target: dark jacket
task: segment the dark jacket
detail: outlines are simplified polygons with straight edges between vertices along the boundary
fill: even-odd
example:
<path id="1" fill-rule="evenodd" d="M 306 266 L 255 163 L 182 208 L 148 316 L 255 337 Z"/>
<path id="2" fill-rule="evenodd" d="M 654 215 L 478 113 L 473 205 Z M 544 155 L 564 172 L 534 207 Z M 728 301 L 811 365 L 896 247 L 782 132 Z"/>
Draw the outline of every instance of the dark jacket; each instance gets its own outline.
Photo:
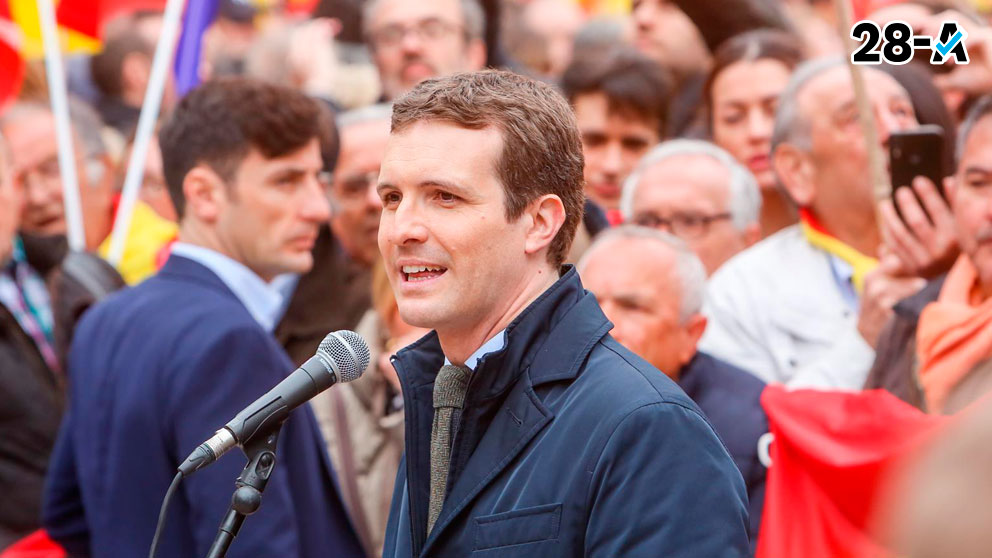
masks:
<path id="1" fill-rule="evenodd" d="M 865 383 L 864 389 L 883 389 L 921 410 L 926 410 L 925 398 L 918 379 L 916 352 L 916 332 L 921 313 L 929 303 L 936 301 L 946 278 L 945 274 L 930 282 L 918 293 L 899 302 L 893 307 L 893 315 L 880 334 L 876 350 L 876 357 Z"/>
<path id="2" fill-rule="evenodd" d="M 323 226 L 313 249 L 314 264 L 311 271 L 301 276 L 283 316 L 274 333 L 277 340 L 296 364 L 301 364 L 314 355 L 320 343 L 329 332 L 345 329 L 354 329 L 371 305 L 371 283 L 370 270 L 351 258 L 331 232 L 329 226 Z"/>
<path id="3" fill-rule="evenodd" d="M 746 495 L 741 475 L 702 412 L 671 380 L 608 336 L 611 326 L 592 295 L 583 289 L 575 269 L 568 266 L 560 279 L 508 326 L 506 347 L 481 359 L 472 375 L 452 449 L 448 496 L 433 531 L 427 537 L 433 383 L 444 358 L 434 332 L 397 354 L 393 360 L 402 382 L 405 404 L 406 452 L 397 480 L 384 549 L 385 558 L 494 556 L 505 557 L 727 557 L 748 555 Z"/>
<path id="4" fill-rule="evenodd" d="M 61 372 L 49 368 L 31 337 L 24 332 L 12 313 L 0 304 L 0 492 L 3 496 L 3 503 L 0 507 L 0 549 L 40 527 L 41 503 L 44 478 L 64 407 L 64 381 Z M 27 261 L 48 283 L 55 324 L 55 348 L 60 357 L 64 357 L 64 348 L 79 317 L 88 307 L 111 291 L 123 285 L 121 278 L 110 266 L 95 256 L 82 253 L 69 254 L 64 237 L 37 237 L 21 235 Z"/>
<path id="5" fill-rule="evenodd" d="M 724 443 L 743 477 L 748 490 L 750 530 L 752 546 L 756 544 L 763 508 L 767 469 L 758 459 L 758 439 L 769 431 L 767 419 L 760 402 L 765 383 L 750 373 L 702 352 L 698 352 L 690 362 L 680 372 L 678 384 L 700 408 Z"/>
<path id="6" fill-rule="evenodd" d="M 214 431 L 294 369 L 284 352 L 215 274 L 189 259 L 173 256 L 155 277 L 112 296 L 86 313 L 78 328 L 69 357 L 70 404 L 54 451 L 45 494 L 44 524 L 50 535 L 76 556 L 133 557 L 147 555 L 162 499 L 179 463 Z M 259 511 L 248 519 L 227 556 L 313 558 L 329 556 L 354 557 L 362 555 L 340 500 L 313 413 L 306 405 L 296 410 L 281 430 L 277 461 Z M 171 504 L 158 556 L 180 558 L 205 556 L 231 500 L 235 481 L 246 462 L 237 450 L 183 481 Z"/>

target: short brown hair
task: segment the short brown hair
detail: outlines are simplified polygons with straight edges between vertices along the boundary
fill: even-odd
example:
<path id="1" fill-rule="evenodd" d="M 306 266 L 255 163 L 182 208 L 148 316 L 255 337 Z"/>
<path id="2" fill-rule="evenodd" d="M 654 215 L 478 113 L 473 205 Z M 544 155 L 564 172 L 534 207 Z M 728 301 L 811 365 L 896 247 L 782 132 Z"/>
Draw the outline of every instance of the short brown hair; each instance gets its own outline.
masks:
<path id="1" fill-rule="evenodd" d="M 390 132 L 397 133 L 420 121 L 442 121 L 473 130 L 495 127 L 500 131 L 503 139 L 502 151 L 496 162 L 496 171 L 506 195 L 505 215 L 509 222 L 518 219 L 529 203 L 546 194 L 553 194 L 561 198 L 565 211 L 565 222 L 549 246 L 548 261 L 557 268 L 565 260 L 583 212 L 583 158 L 580 137 L 574 115 L 566 100 L 551 86 L 508 71 L 487 70 L 479 72 L 462 73 L 424 81 L 394 103 Z"/>
<path id="2" fill-rule="evenodd" d="M 562 75 L 561 86 L 570 102 L 574 103 L 577 97 L 586 94 L 602 93 L 607 99 L 609 112 L 652 123 L 661 138 L 665 136 L 672 87 L 671 80 L 665 69 L 656 62 L 630 47 L 616 46 L 602 54 L 573 61 Z"/>
<path id="3" fill-rule="evenodd" d="M 324 139 L 328 119 L 316 101 L 293 89 L 244 78 L 222 78 L 202 84 L 183 98 L 160 129 L 159 138 L 166 184 L 178 215 L 182 218 L 185 207 L 183 184 L 186 174 L 198 164 L 206 164 L 224 180 L 231 181 L 244 158 L 254 147 L 266 158 L 282 157 L 298 150 L 315 138 Z"/>

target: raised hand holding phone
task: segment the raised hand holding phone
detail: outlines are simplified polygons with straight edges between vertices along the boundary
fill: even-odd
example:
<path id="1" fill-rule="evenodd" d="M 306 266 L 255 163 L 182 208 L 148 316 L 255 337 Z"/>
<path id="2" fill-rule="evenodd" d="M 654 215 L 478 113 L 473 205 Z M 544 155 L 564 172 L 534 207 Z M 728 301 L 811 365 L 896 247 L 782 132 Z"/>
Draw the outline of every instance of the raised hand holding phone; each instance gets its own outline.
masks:
<path id="1" fill-rule="evenodd" d="M 933 125 L 892 134 L 889 141 L 892 198 L 880 202 L 881 230 L 884 244 L 900 261 L 907 274 L 928 278 L 933 278 L 947 271 L 959 253 L 952 214 L 947 202 L 954 181 L 945 177 L 946 171 L 942 168 L 940 155 L 943 149 L 943 130 Z"/>

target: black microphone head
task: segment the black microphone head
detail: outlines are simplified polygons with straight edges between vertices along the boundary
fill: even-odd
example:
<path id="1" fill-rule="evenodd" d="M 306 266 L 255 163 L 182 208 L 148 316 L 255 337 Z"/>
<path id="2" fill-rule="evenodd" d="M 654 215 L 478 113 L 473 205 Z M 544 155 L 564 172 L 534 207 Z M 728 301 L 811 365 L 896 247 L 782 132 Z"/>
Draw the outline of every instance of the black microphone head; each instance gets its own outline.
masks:
<path id="1" fill-rule="evenodd" d="M 328 334 L 320 344 L 317 353 L 331 360 L 337 365 L 339 374 L 338 382 L 349 382 L 359 378 L 370 364 L 370 351 L 366 342 L 359 334 L 348 330 L 340 330 Z"/>

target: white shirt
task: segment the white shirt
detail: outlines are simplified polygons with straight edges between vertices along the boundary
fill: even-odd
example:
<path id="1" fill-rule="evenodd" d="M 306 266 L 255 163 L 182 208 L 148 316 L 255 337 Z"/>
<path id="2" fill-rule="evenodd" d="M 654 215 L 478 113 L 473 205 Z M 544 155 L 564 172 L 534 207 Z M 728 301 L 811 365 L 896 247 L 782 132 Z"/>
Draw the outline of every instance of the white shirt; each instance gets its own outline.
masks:
<path id="1" fill-rule="evenodd" d="M 838 278 L 844 273 L 829 254 L 810 245 L 798 226 L 791 226 L 775 234 L 728 260 L 709 280 L 703 310 L 708 319 L 707 327 L 699 345 L 699 349 L 747 370 L 767 382 L 782 383 L 792 387 L 861 390 L 874 359 L 874 352 L 857 331 L 858 313 L 848 294 L 849 281 Z"/>
<path id="2" fill-rule="evenodd" d="M 273 331 L 284 309 L 284 297 L 278 288 L 266 282 L 242 263 L 211 249 L 186 243 L 178 242 L 171 247 L 171 254 L 192 260 L 206 267 L 220 278 L 223 283 L 231 290 L 259 325 L 269 333 Z"/>
<path id="3" fill-rule="evenodd" d="M 506 330 L 505 328 L 488 340 L 481 346 L 469 357 L 465 360 L 465 367 L 474 371 L 480 359 L 489 353 L 496 352 L 503 349 L 506 344 Z M 444 365 L 451 365 L 450 361 L 446 356 Z"/>

